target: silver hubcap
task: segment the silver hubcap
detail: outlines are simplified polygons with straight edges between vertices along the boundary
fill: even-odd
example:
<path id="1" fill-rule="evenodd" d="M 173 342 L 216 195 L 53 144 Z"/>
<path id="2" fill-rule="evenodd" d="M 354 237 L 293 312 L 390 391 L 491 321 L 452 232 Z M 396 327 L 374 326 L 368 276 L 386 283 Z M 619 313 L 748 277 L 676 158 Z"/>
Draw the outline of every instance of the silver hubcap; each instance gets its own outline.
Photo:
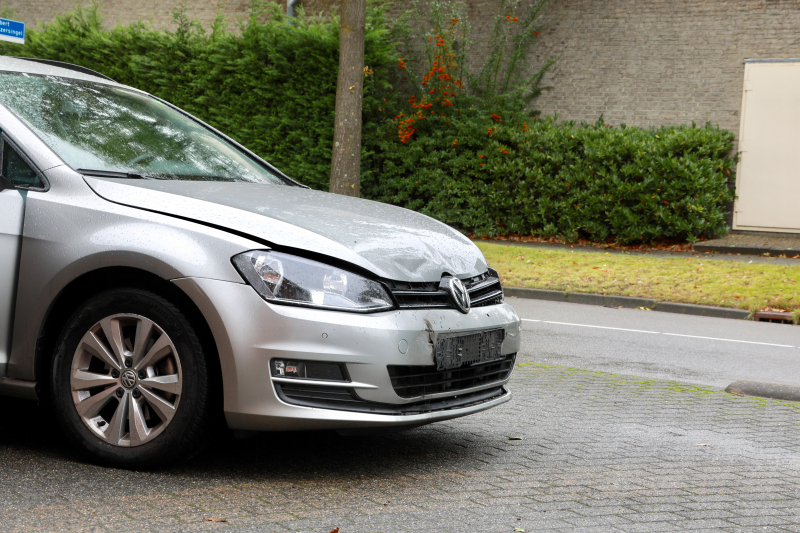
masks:
<path id="1" fill-rule="evenodd" d="M 182 391 L 182 378 L 180 360 L 174 344 L 160 327 L 146 317 L 130 314 L 118 314 L 103 319 L 93 326 L 83 337 L 74 355 L 71 368 L 71 393 L 77 412 L 86 426 L 95 434 L 110 444 L 126 447 L 137 446 L 152 440 L 168 426 L 176 412 Z"/>

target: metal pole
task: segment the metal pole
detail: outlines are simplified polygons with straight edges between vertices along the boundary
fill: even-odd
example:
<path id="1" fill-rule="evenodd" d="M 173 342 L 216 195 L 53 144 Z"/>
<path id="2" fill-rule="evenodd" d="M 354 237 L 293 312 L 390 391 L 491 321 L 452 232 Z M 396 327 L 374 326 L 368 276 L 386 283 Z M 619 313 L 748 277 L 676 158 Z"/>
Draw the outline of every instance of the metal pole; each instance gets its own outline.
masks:
<path id="1" fill-rule="evenodd" d="M 300 0 L 287 0 L 287 15 L 290 19 L 294 18 L 295 14 L 294 9 L 295 5 L 299 4 Z"/>

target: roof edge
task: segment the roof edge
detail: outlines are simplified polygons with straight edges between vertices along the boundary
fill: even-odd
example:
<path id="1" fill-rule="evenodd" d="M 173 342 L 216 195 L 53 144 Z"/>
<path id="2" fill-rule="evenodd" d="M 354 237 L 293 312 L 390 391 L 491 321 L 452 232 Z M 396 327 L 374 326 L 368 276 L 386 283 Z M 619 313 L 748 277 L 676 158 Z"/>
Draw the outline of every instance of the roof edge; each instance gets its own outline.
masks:
<path id="1" fill-rule="evenodd" d="M 35 62 L 82 73 L 98 77 L 116 83 L 116 81 L 111 78 L 93 70 L 81 66 L 59 61 L 45 59 L 14 56 L 4 56 L 21 60 L 25 60 Z"/>

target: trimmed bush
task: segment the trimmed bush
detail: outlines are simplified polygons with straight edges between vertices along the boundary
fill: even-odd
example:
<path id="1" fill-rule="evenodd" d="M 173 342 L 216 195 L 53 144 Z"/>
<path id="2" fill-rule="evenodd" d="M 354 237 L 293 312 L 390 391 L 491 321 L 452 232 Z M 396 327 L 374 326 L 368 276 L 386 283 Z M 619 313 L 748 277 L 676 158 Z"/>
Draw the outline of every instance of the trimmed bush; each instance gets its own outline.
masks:
<path id="1" fill-rule="evenodd" d="M 726 185 L 736 159 L 730 156 L 733 134 L 711 127 L 666 127 L 656 130 L 606 127 L 602 120 L 593 125 L 557 124 L 553 118 L 542 121 L 528 103 L 542 92 L 540 84 L 555 58 L 532 70 L 530 51 L 537 45 L 547 0 L 537 0 L 523 9 L 515 1 L 499 0 L 487 59 L 476 75 L 471 73 L 466 60 L 470 25 L 459 3 L 433 0 L 427 25 L 419 16 L 410 32 L 424 52 L 407 66 L 403 60 L 397 65 L 410 81 L 402 110 L 389 122 L 375 152 L 373 173 L 365 177 L 361 192 L 367 196 L 420 211 L 456 227 L 479 235 L 530 234 L 574 240 L 581 237 L 597 241 L 614 239 L 621 243 L 661 240 L 691 240 L 725 231 L 725 205 L 733 196 Z M 419 14 L 426 10 L 417 4 Z"/>
<path id="2" fill-rule="evenodd" d="M 622 243 L 672 239 L 688 241 L 725 232 L 725 205 L 733 196 L 727 185 L 737 158 L 731 155 L 733 133 L 713 127 L 674 126 L 648 130 L 634 127 L 609 128 L 601 120 L 594 124 L 555 123 L 555 118 L 505 126 L 502 117 L 483 117 L 478 112 L 469 117 L 430 117 L 420 123 L 418 130 L 405 142 L 398 141 L 395 131 L 388 128 L 381 144 L 380 166 L 362 187 L 363 193 L 379 200 L 418 210 L 463 230 L 481 235 L 528 234 L 559 237 L 571 241 L 581 237 L 597 241 L 612 239 Z"/>
<path id="3" fill-rule="evenodd" d="M 649 130 L 630 127 L 609 128 L 601 122 L 579 125 L 539 119 L 525 104 L 540 92 L 539 84 L 552 59 L 526 78 L 511 68 L 522 69 L 524 52 L 538 40 L 538 14 L 547 1 L 537 0 L 527 15 L 515 16 L 516 3 L 503 1 L 493 34 L 499 42 L 476 77 L 461 67 L 467 44 L 456 46 L 466 25 L 448 2 L 433 3 L 433 27 L 420 29 L 426 52 L 416 63 L 427 74 L 416 79 L 399 57 L 382 9 L 373 3 L 367 12 L 366 61 L 374 73 L 367 76 L 363 118 L 362 195 L 420 211 L 461 229 L 481 235 L 529 234 L 625 243 L 671 239 L 690 240 L 725 232 L 725 205 L 733 199 L 728 184 L 737 157 L 731 155 L 733 134 L 713 127 L 678 126 Z M 232 34 L 221 16 L 207 33 L 181 11 L 175 12 L 176 32 L 153 31 L 141 23 L 104 30 L 96 7 L 80 9 L 28 32 L 26 46 L 0 42 L 0 54 L 38 57 L 83 65 L 176 104 L 228 134 L 303 183 L 327 191 L 329 179 L 338 57 L 338 22 L 300 17 L 290 26 L 276 5 L 255 1 L 249 18 Z M 407 76 L 403 98 L 398 98 L 391 85 L 402 74 Z M 503 42 L 515 51 L 507 59 Z"/>

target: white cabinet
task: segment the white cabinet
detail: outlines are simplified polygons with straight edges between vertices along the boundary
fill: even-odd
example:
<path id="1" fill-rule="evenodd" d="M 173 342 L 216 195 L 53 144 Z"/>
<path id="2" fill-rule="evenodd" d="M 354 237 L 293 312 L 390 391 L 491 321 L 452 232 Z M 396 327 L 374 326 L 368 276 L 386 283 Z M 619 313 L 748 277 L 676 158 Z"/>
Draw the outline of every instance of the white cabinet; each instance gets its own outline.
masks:
<path id="1" fill-rule="evenodd" d="M 800 233 L 800 127 L 800 59 L 787 60 L 746 60 L 745 65 L 745 74 L 739 142 L 741 157 L 737 172 L 737 199 L 735 208 L 733 229 Z"/>

